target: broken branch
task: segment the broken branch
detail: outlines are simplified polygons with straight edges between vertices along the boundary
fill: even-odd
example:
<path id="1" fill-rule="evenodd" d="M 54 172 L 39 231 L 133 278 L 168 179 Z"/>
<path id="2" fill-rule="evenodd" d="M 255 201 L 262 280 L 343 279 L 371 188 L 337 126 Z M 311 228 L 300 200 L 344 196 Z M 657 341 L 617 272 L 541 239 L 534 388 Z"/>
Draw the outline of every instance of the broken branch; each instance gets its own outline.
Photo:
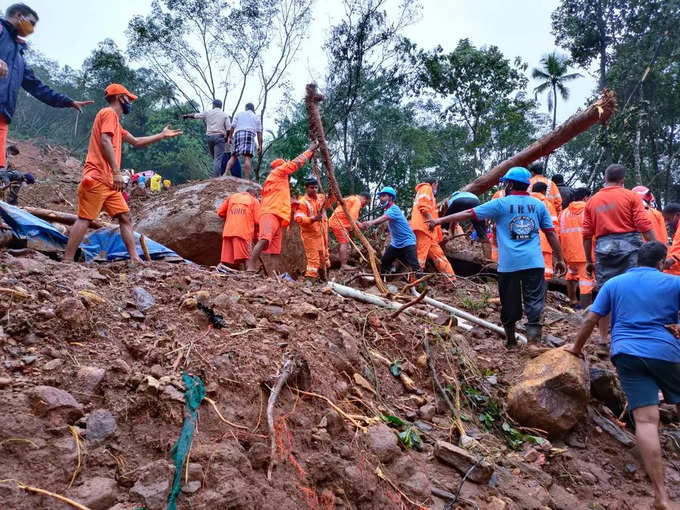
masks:
<path id="1" fill-rule="evenodd" d="M 288 359 L 284 364 L 282 372 L 277 381 L 269 397 L 266 414 L 270 436 L 270 461 L 267 472 L 267 480 L 271 481 L 272 470 L 276 462 L 276 437 L 273 414 L 275 405 L 282 388 L 292 373 L 294 365 L 292 360 Z"/>
<path id="2" fill-rule="evenodd" d="M 389 316 L 391 319 L 395 319 L 399 315 L 406 309 L 416 304 L 424 299 L 429 290 L 430 289 L 426 289 L 421 293 L 414 299 L 403 305 Z"/>

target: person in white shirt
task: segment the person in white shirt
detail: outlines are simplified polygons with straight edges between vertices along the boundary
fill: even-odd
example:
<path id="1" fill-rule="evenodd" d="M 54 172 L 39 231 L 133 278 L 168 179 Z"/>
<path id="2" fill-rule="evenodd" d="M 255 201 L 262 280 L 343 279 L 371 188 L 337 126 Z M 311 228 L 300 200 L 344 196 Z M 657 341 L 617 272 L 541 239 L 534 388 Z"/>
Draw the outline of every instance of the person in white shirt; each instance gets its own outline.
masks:
<path id="1" fill-rule="evenodd" d="M 206 126 L 206 141 L 209 153 L 213 161 L 213 167 L 214 177 L 218 177 L 222 175 L 222 159 L 226 149 L 226 145 L 229 145 L 229 136 L 231 132 L 231 122 L 230 118 L 222 109 L 222 101 L 215 99 L 212 104 L 213 108 L 203 112 L 183 115 L 184 118 L 204 119 Z"/>
<path id="2" fill-rule="evenodd" d="M 233 141 L 231 156 L 226 168 L 226 173 L 230 173 L 232 167 L 239 156 L 243 155 L 245 160 L 245 179 L 250 179 L 250 172 L 253 155 L 255 151 L 255 140 L 257 137 L 257 148 L 258 158 L 262 157 L 262 125 L 261 120 L 255 113 L 254 104 L 248 103 L 244 112 L 238 113 L 235 117 L 231 129 L 230 135 Z"/>

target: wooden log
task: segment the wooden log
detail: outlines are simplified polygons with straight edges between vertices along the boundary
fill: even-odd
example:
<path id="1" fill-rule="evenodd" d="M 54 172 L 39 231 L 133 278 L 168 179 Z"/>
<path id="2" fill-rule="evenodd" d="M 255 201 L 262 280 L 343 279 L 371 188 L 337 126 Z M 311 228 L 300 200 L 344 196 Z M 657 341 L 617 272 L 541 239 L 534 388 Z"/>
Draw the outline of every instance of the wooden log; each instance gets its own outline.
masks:
<path id="1" fill-rule="evenodd" d="M 79 217 L 74 214 L 64 212 L 41 208 L 26 206 L 21 208 L 29 213 L 46 221 L 59 223 L 67 225 L 73 225 Z M 112 224 L 104 222 L 95 221 L 90 221 L 90 228 L 99 229 L 97 228 L 111 227 Z"/>
<path id="2" fill-rule="evenodd" d="M 525 167 L 542 157 L 546 156 L 578 135 L 596 124 L 606 125 L 618 109 L 618 102 L 614 90 L 604 89 L 599 100 L 594 103 L 585 110 L 572 116 L 555 130 L 547 134 L 517 154 L 505 160 L 486 173 L 480 176 L 465 186 L 463 190 L 479 195 L 491 189 L 510 168 L 517 166 Z"/>
<path id="3" fill-rule="evenodd" d="M 342 197 L 334 172 L 331 156 L 329 151 L 321 118 L 319 107 L 319 103 L 323 100 L 323 96 L 318 93 L 316 84 L 311 83 L 306 86 L 306 95 L 305 99 L 308 115 L 308 119 L 311 133 L 319 143 L 319 147 L 326 170 L 329 183 L 330 189 L 338 200 L 350 224 L 352 230 L 357 236 L 368 253 L 368 257 L 375 279 L 376 285 L 383 295 L 389 295 L 390 293 L 382 279 L 378 267 L 378 260 L 374 249 L 358 227 L 355 221 L 351 216 L 344 200 Z"/>

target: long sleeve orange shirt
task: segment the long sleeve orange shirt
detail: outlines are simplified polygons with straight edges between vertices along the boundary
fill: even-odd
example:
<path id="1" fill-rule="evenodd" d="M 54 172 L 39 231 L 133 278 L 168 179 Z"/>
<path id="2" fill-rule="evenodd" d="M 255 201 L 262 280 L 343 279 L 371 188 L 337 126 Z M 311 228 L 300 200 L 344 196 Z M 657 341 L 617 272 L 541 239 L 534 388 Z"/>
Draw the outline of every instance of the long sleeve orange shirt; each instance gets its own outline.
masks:
<path id="1" fill-rule="evenodd" d="M 437 219 L 439 216 L 436 202 L 431 184 L 427 183 L 419 183 L 415 189 L 416 193 L 411 214 L 411 219 L 410 224 L 413 231 L 419 231 L 439 241 L 443 241 L 442 227 L 438 225 L 434 230 L 430 230 L 429 226 L 426 222 L 426 212 L 434 219 Z"/>
<path id="2" fill-rule="evenodd" d="M 338 204 L 331 216 L 329 224 L 338 228 L 342 226 L 345 230 L 349 231 L 351 227 L 350 223 L 343 210 L 341 204 Z M 361 198 L 357 195 L 354 195 L 344 198 L 344 201 L 351 217 L 356 221 L 358 220 L 361 208 Z"/>
<path id="3" fill-rule="evenodd" d="M 562 250 L 564 258 L 567 263 L 582 263 L 586 262 L 585 252 L 583 245 L 583 219 L 586 202 L 582 201 L 576 201 L 570 203 L 566 209 L 561 213 L 559 224 L 560 228 L 559 233 Z"/>
<path id="4" fill-rule="evenodd" d="M 312 158 L 312 151 L 306 151 L 294 159 L 283 164 L 271 170 L 265 181 L 262 191 L 262 201 L 260 211 L 260 215 L 267 214 L 273 214 L 281 219 L 282 226 L 286 226 L 290 224 L 291 210 L 291 203 L 289 177 L 303 166 L 308 161 Z"/>
<path id="5" fill-rule="evenodd" d="M 608 186 L 599 191 L 587 202 L 584 213 L 583 232 L 583 238 L 588 239 L 593 237 L 597 238 L 611 234 L 638 232 L 646 232 L 654 229 L 645 210 L 642 200 L 638 194 L 619 186 Z"/>

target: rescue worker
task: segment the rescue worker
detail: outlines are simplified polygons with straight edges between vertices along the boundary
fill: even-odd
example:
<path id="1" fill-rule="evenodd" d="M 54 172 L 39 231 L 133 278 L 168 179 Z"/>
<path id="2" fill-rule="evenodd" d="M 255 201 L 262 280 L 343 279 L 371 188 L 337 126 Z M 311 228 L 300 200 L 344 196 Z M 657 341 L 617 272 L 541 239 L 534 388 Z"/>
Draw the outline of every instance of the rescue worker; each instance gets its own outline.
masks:
<path id="1" fill-rule="evenodd" d="M 498 274 L 498 287 L 501 304 L 501 321 L 505 331 L 507 348 L 512 348 L 518 343 L 515 334 L 516 322 L 523 317 L 523 304 L 527 319 L 526 331 L 529 342 L 536 342 L 541 339 L 542 333 L 541 317 L 543 311 L 547 286 L 544 277 L 544 261 L 541 255 L 539 229 L 544 232 L 553 251 L 556 272 L 561 276 L 566 270 L 562 257 L 561 248 L 549 213 L 544 203 L 533 197 L 529 196 L 530 174 L 527 169 L 520 167 L 512 167 L 501 180 L 505 187 L 506 196 L 492 200 L 475 208 L 429 222 L 432 228 L 441 223 L 454 221 L 459 222 L 474 219 L 495 221 L 499 251 Z"/>
<path id="2" fill-rule="evenodd" d="M 225 219 L 222 237 L 223 237 L 221 256 L 221 263 L 236 269 L 242 269 L 244 263 L 249 259 L 260 214 L 260 203 L 257 197 L 259 192 L 253 188 L 249 188 L 246 192 L 234 193 L 227 198 L 217 211 L 218 216 Z"/>
<path id="3" fill-rule="evenodd" d="M 552 201 L 556 213 L 559 216 L 562 210 L 562 198 L 557 184 L 544 175 L 544 164 L 540 162 L 535 162 L 528 169 L 531 174 L 531 186 L 537 182 L 542 182 L 546 184 L 547 190 L 545 194 L 548 199 Z"/>
<path id="4" fill-rule="evenodd" d="M 318 183 L 315 177 L 309 177 L 305 179 L 305 195 L 298 198 L 293 219 L 300 227 L 302 241 L 307 261 L 305 276 L 314 279 L 318 278 L 321 267 L 330 267 L 327 246 L 327 229 L 328 223 L 325 212 L 326 206 L 326 197 L 318 192 Z"/>
<path id="5" fill-rule="evenodd" d="M 120 84 L 115 83 L 108 86 L 105 91 L 105 98 L 109 105 L 98 112 L 94 120 L 82 179 L 78 189 L 78 219 L 71 228 L 64 257 L 64 261 L 73 261 L 77 249 L 88 229 L 90 221 L 97 219 L 102 208 L 113 218 L 117 218 L 120 225 L 120 234 L 132 261 L 138 263 L 142 262 L 138 254 L 129 209 L 121 192 L 125 184 L 120 168 L 122 149 L 122 143 L 126 142 L 134 147 L 143 147 L 163 140 L 181 135 L 182 131 L 174 130 L 167 126 L 158 134 L 137 138 L 124 129 L 120 122 L 120 116 L 130 112 L 131 104 L 137 97 Z"/>
<path id="6" fill-rule="evenodd" d="M 668 203 L 663 210 L 663 215 L 668 226 L 673 233 L 672 244 L 668 251 L 667 257 L 664 264 L 664 272 L 666 273 L 680 276 L 680 227 L 680 203 Z"/>
<path id="7" fill-rule="evenodd" d="M 447 210 L 445 215 L 450 215 L 470 209 L 481 204 L 480 200 L 475 194 L 465 191 L 457 191 L 451 195 L 447 202 Z M 486 228 L 486 223 L 483 221 L 473 220 L 472 224 L 477 236 L 477 241 L 482 244 L 482 251 L 485 258 L 492 259 L 492 246 Z M 452 236 L 455 232 L 454 222 L 443 226 L 449 231 Z"/>
<path id="8" fill-rule="evenodd" d="M 257 271 L 257 264 L 262 253 L 269 254 L 272 261 L 273 270 L 278 271 L 282 242 L 282 230 L 290 223 L 291 213 L 290 176 L 306 164 L 310 160 L 318 146 L 318 142 L 313 142 L 306 151 L 291 161 L 286 161 L 282 159 L 275 159 L 271 164 L 271 170 L 264 183 L 262 190 L 262 196 L 260 212 L 258 241 L 255 245 L 247 264 L 247 271 Z"/>
<path id="9" fill-rule="evenodd" d="M 583 244 L 583 219 L 585 206 L 590 194 L 587 188 L 578 188 L 572 191 L 572 200 L 560 216 L 560 229 L 559 234 L 564 258 L 567 265 L 567 292 L 571 306 L 585 309 L 590 305 L 593 288 L 593 279 L 586 272 L 586 259 Z M 577 287 L 580 295 L 580 302 L 577 298 Z"/>
<path id="10" fill-rule="evenodd" d="M 641 198 L 649 219 L 652 223 L 654 232 L 657 240 L 665 245 L 669 244 L 668 233 L 663 213 L 656 208 L 656 204 L 654 196 L 648 188 L 644 186 L 637 186 L 631 189 L 632 191 L 637 193 Z"/>
<path id="11" fill-rule="evenodd" d="M 21 87 L 38 100 L 52 107 L 63 108 L 71 107 L 82 113 L 82 107 L 93 103 L 95 101 L 75 101 L 65 95 L 50 88 L 41 81 L 26 62 L 24 56 L 27 46 L 24 39 L 33 33 L 39 18 L 35 11 L 23 3 L 14 3 L 7 8 L 5 18 L 0 20 L 0 99 L 0 146 L 0 168 L 6 168 L 6 152 L 5 147 L 10 123 L 15 112 L 18 91 Z"/>
<path id="12" fill-rule="evenodd" d="M 426 222 L 439 217 L 435 198 L 439 182 L 435 179 L 428 179 L 415 186 L 416 192 L 412 209 L 410 225 L 416 237 L 416 245 L 418 261 L 421 268 L 425 267 L 428 258 L 432 261 L 438 271 L 455 279 L 455 273 L 440 244 L 444 241 L 441 225 L 431 230 Z"/>
<path id="13" fill-rule="evenodd" d="M 598 289 L 608 280 L 627 271 L 637 265 L 637 251 L 642 244 L 640 233 L 646 241 L 656 241 L 652 223 L 648 217 L 641 199 L 637 193 L 624 188 L 625 168 L 619 164 L 611 164 L 605 171 L 605 183 L 603 188 L 592 196 L 584 208 L 583 237 L 584 249 L 586 260 L 586 271 L 591 278 L 594 274 L 595 285 Z M 609 317 L 602 317 L 599 326 L 601 339 L 605 340 L 609 333 Z M 593 251 L 593 238 L 597 239 Z M 593 264 L 593 253 L 596 258 Z"/>
<path id="14" fill-rule="evenodd" d="M 0 189 L 3 191 L 0 194 L 0 199 L 4 200 L 11 205 L 18 205 L 18 198 L 21 188 L 24 183 L 31 185 L 35 183 L 35 177 L 30 173 L 23 174 L 15 170 L 0 169 Z"/>
<path id="15" fill-rule="evenodd" d="M 151 192 L 159 192 L 161 191 L 161 187 L 162 177 L 160 174 L 156 173 L 151 177 L 150 182 L 150 188 Z"/>
<path id="16" fill-rule="evenodd" d="M 341 204 L 338 204 L 331 216 L 329 222 L 329 226 L 339 244 L 339 256 L 341 269 L 353 269 L 347 263 L 349 253 L 348 246 L 351 227 L 350 221 L 345 214 Z M 356 223 L 359 217 L 360 210 L 370 202 L 371 198 L 370 194 L 366 192 L 362 192 L 357 195 L 352 195 L 343 199 L 351 217 Z"/>
<path id="17" fill-rule="evenodd" d="M 543 182 L 535 182 L 532 186 L 530 195 L 544 203 L 548 211 L 556 233 L 559 237 L 559 219 L 552 201 L 546 198 L 547 185 Z M 554 274 L 553 268 L 552 249 L 544 233 L 540 230 L 539 234 L 541 249 L 545 265 L 544 277 L 547 282 L 551 280 Z"/>
<path id="18" fill-rule="evenodd" d="M 387 222 L 390 235 L 390 244 L 381 258 L 381 274 L 389 274 L 394 260 L 399 260 L 410 268 L 418 279 L 422 275 L 416 248 L 416 237 L 414 233 L 400 208 L 395 204 L 396 192 L 392 187 L 386 186 L 381 189 L 378 195 L 380 205 L 386 210 L 383 215 L 375 219 L 359 224 L 359 228 L 364 229 Z"/>

